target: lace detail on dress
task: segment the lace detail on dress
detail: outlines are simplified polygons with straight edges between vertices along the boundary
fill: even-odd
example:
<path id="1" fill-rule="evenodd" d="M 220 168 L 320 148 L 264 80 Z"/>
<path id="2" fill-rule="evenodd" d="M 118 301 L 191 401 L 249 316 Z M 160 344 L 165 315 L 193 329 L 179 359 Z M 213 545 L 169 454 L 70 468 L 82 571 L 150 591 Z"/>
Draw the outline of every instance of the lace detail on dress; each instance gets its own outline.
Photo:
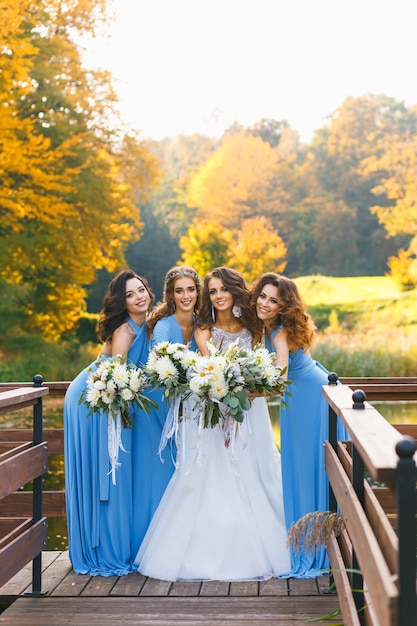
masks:
<path id="1" fill-rule="evenodd" d="M 252 346 L 252 341 L 253 337 L 251 332 L 245 328 L 241 331 L 237 333 L 231 333 L 214 326 L 211 330 L 212 332 L 212 339 L 215 346 L 222 351 L 226 349 L 232 343 L 239 340 L 239 346 L 245 349 L 250 349 Z"/>

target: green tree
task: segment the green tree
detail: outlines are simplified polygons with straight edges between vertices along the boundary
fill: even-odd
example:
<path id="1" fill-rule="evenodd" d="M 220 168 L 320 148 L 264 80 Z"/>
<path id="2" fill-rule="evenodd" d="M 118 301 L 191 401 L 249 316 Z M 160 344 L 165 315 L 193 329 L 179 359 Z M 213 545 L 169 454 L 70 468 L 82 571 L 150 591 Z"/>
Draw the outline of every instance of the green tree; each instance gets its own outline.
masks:
<path id="1" fill-rule="evenodd" d="M 373 156 L 379 157 L 397 134 L 407 134 L 416 128 L 416 116 L 401 103 L 384 95 L 368 94 L 355 99 L 351 97 L 346 99 L 331 118 L 329 125 L 317 131 L 313 144 L 313 149 L 318 179 L 323 188 L 336 198 L 355 211 L 357 224 L 356 243 L 357 254 L 351 263 L 352 271 L 356 274 L 384 273 L 386 266 L 387 253 L 391 246 L 391 252 L 398 248 L 398 242 L 392 240 L 389 247 L 386 242 L 386 231 L 369 209 L 375 202 L 372 190 L 378 183 L 380 174 L 376 171 L 372 172 L 365 166 L 367 159 Z"/>

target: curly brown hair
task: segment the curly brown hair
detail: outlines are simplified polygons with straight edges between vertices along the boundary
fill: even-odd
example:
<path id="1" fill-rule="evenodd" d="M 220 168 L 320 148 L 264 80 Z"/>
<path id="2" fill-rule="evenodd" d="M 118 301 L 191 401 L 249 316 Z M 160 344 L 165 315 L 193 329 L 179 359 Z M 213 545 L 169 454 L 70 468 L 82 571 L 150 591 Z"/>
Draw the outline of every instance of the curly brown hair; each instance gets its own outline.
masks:
<path id="1" fill-rule="evenodd" d="M 256 323 L 254 312 L 251 306 L 250 292 L 241 273 L 231 268 L 225 267 L 218 267 L 205 276 L 201 301 L 202 299 L 201 307 L 196 324 L 201 328 L 211 328 L 216 324 L 212 319 L 212 306 L 209 294 L 209 281 L 214 277 L 219 278 L 223 284 L 233 296 L 234 305 L 239 306 L 241 310 L 241 315 L 239 319 L 243 326 L 253 333 L 254 327 Z"/>
<path id="2" fill-rule="evenodd" d="M 278 290 L 278 299 L 279 305 L 277 317 L 273 327 L 277 327 L 282 324 L 285 328 L 288 334 L 288 339 L 301 348 L 308 350 L 311 346 L 314 340 L 315 334 L 317 329 L 313 320 L 307 311 L 306 305 L 299 293 L 295 282 L 290 278 L 271 272 L 262 275 L 254 284 L 251 291 L 252 299 L 252 306 L 256 311 L 256 303 L 259 296 L 267 284 L 275 286 Z"/>
<path id="3" fill-rule="evenodd" d="M 117 274 L 111 281 L 103 300 L 103 307 L 99 315 L 98 328 L 98 339 L 103 342 L 110 341 L 114 332 L 119 326 L 126 321 L 128 316 L 126 306 L 126 283 L 129 279 L 136 278 L 140 280 L 148 292 L 152 303 L 154 299 L 154 295 L 149 286 L 147 280 L 130 269 L 126 269 Z"/>
<path id="4" fill-rule="evenodd" d="M 194 309 L 194 313 L 198 314 L 202 285 L 201 279 L 197 273 L 192 267 L 183 265 L 185 266 L 175 266 L 168 270 L 165 277 L 164 282 L 163 300 L 152 312 L 147 321 L 147 325 L 150 332 L 152 332 L 157 322 L 161 319 L 172 315 L 175 311 L 174 290 L 176 281 L 180 278 L 186 277 L 192 279 L 195 284 L 197 292 L 197 301 Z"/>

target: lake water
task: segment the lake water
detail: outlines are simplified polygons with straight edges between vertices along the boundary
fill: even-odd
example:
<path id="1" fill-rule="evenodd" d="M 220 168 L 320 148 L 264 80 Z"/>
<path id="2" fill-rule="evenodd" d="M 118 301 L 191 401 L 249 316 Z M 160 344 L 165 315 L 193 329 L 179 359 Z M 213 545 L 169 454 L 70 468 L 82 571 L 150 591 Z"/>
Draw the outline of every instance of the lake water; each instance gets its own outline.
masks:
<path id="1" fill-rule="evenodd" d="M 401 401 L 393 402 L 372 402 L 373 406 L 392 424 L 406 424 L 417 423 L 417 402 Z M 61 518 L 48 518 L 48 537 L 47 550 L 66 550 L 68 546 L 66 520 Z M 44 479 L 45 489 L 60 490 L 64 488 L 64 460 L 63 455 L 52 455 L 49 459 L 49 469 Z M 51 398 L 44 399 L 44 428 L 62 428 L 62 399 Z M 32 409 L 28 408 L 10 414 L 0 415 L 0 429 L 11 428 L 32 428 Z M 278 446 L 280 436 L 278 407 L 273 405 L 269 408 L 276 441 Z"/>

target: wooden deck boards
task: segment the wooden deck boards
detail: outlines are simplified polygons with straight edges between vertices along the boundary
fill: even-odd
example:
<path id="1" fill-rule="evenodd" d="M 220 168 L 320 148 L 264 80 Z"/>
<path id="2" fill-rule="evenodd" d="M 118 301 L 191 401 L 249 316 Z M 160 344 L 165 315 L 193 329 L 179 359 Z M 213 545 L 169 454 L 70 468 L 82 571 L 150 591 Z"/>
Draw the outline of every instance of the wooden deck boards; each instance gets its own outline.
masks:
<path id="1" fill-rule="evenodd" d="M 138 573 L 134 573 L 120 577 L 93 577 L 75 574 L 72 569 L 67 552 L 44 552 L 42 559 L 42 598 L 23 595 L 31 592 L 31 563 L 0 589 L 0 603 L 8 607 L 0 616 L 0 626 L 96 626 L 113 626 L 127 624 L 134 626 L 205 626 L 210 625 L 253 626 L 257 625 L 292 626 L 307 619 L 323 617 L 338 608 L 337 596 L 325 593 L 328 583 L 328 577 L 324 576 L 317 579 L 274 579 L 256 582 L 193 582 L 183 581 L 172 583 L 148 578 Z M 331 625 L 343 625 L 343 620 L 338 616 L 330 621 Z M 326 620 L 317 623 L 330 623 Z"/>

